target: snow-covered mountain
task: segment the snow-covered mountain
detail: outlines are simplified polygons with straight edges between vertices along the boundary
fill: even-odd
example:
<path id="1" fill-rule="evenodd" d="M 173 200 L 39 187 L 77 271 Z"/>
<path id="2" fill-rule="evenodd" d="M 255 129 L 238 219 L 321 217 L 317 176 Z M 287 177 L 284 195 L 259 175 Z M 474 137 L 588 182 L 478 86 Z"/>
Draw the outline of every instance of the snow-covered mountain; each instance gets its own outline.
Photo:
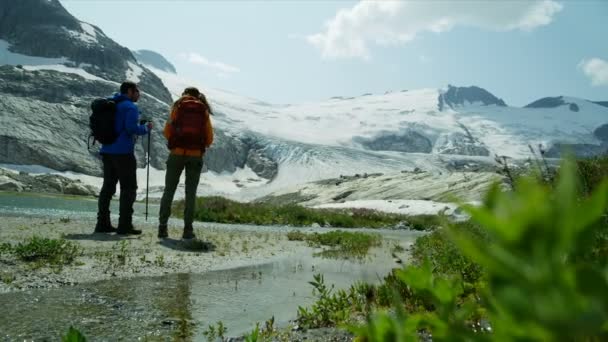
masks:
<path id="1" fill-rule="evenodd" d="M 161 78 L 175 98 L 187 85 L 198 85 L 208 96 L 217 111 L 215 119 L 219 126 L 230 132 L 250 131 L 268 137 L 301 143 L 350 148 L 362 151 L 391 151 L 395 152 L 479 156 L 505 155 L 514 158 L 526 158 L 531 155 L 528 145 L 537 146 L 541 144 L 548 149 L 555 145 L 586 144 L 602 148 L 603 140 L 594 134 L 595 130 L 608 122 L 608 108 L 598 103 L 570 97 L 544 98 L 523 108 L 509 107 L 503 101 L 482 88 L 449 86 L 443 89 L 425 89 L 393 92 L 377 95 L 369 94 L 356 97 L 335 97 L 321 102 L 292 105 L 274 105 L 223 91 L 209 88 L 194 81 L 183 80 L 178 74 L 167 72 L 147 66 Z"/>
<path id="2" fill-rule="evenodd" d="M 168 153 L 162 131 L 173 98 L 159 78 L 137 61 L 136 57 L 158 65 L 160 69 L 172 71 L 161 57 L 146 51 L 132 52 L 106 36 L 100 28 L 76 19 L 56 0 L 0 1 L 0 101 L 0 164 L 37 165 L 59 171 L 71 171 L 91 175 L 101 175 L 101 164 L 96 155 L 96 145 L 90 152 L 87 147 L 89 107 L 93 98 L 108 96 L 117 91 L 121 81 L 128 80 L 138 82 L 143 95 L 138 104 L 143 117 L 153 121 L 155 125 L 151 142 L 151 166 L 163 170 Z M 272 173 L 266 165 L 273 165 L 240 140 L 223 133 L 219 128 L 214 151 L 208 152 L 206 165 L 209 170 L 234 172 L 247 166 L 266 176 Z M 144 152 L 148 147 L 145 139 L 139 139 L 136 149 L 140 167 L 144 165 Z"/>
<path id="3" fill-rule="evenodd" d="M 586 100 L 561 96 L 563 103 L 550 106 L 531 105 L 523 108 L 509 107 L 499 98 L 479 87 L 448 87 L 441 89 L 425 89 L 393 92 L 377 95 L 371 94 L 355 97 L 335 97 L 321 102 L 290 105 L 274 105 L 226 91 L 210 88 L 199 82 L 185 79 L 176 73 L 161 70 L 152 65 L 145 65 L 161 78 L 175 99 L 186 86 L 196 86 L 206 93 L 215 110 L 214 125 L 233 135 L 250 139 L 263 155 L 278 164 L 278 172 L 266 192 L 305 182 L 364 172 L 391 172 L 418 168 L 440 172 L 450 163 L 474 163 L 491 164 L 495 154 L 508 156 L 517 159 L 525 159 L 531 156 L 529 147 L 541 145 L 553 156 L 558 156 L 561 148 L 570 147 L 581 154 L 602 153 L 606 148 L 600 129 L 608 122 L 608 108 Z"/>
<path id="4" fill-rule="evenodd" d="M 125 79 L 131 79 L 141 84 L 146 93 L 164 102 L 170 101 L 167 91 L 156 75 L 141 67 L 128 49 L 121 46 L 105 35 L 101 29 L 91 24 L 79 20 L 73 16 L 56 0 L 21 0 L 17 1 L 0 1 L 0 10 L 0 64 L 45 65 L 46 69 L 53 67 L 64 72 L 71 72 L 93 79 L 120 82 Z"/>

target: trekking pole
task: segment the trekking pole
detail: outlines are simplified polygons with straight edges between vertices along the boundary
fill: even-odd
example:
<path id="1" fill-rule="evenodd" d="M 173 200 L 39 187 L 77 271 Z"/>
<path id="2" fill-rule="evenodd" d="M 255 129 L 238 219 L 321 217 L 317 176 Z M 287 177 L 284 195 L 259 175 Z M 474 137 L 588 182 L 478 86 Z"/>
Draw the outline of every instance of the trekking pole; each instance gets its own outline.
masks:
<path id="1" fill-rule="evenodd" d="M 150 162 L 151 142 L 151 132 L 152 131 L 148 132 L 148 141 L 147 162 L 147 171 L 146 192 L 146 202 L 145 219 L 147 222 L 148 214 L 148 205 L 149 185 L 149 176 Z"/>

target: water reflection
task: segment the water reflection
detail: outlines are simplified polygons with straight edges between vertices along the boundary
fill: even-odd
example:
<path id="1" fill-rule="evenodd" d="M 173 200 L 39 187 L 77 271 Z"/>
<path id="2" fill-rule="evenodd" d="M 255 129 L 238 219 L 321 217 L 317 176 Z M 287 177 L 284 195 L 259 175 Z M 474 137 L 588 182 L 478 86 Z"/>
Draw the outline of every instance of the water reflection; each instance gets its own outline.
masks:
<path id="1" fill-rule="evenodd" d="M 318 259 L 307 256 L 286 259 L 270 264 L 246 267 L 203 274 L 180 274 L 167 276 L 105 281 L 80 286 L 0 295 L 0 307 L 4 308 L 0 319 L 0 339 L 14 341 L 26 339 L 45 340 L 56 340 L 72 325 L 79 328 L 88 338 L 95 340 L 134 340 L 144 338 L 151 340 L 205 340 L 203 332 L 207 326 L 220 321 L 228 328 L 227 336 L 235 336 L 250 331 L 256 322 L 263 322 L 274 316 L 278 325 L 285 325 L 296 316 L 298 306 L 311 304 L 314 300 L 309 282 L 315 273 L 324 273 L 327 284 L 334 284 L 339 288 L 344 288 L 357 281 L 375 282 L 388 272 L 393 265 L 390 258 L 379 252 L 379 256 L 362 262 L 354 261 Z"/>

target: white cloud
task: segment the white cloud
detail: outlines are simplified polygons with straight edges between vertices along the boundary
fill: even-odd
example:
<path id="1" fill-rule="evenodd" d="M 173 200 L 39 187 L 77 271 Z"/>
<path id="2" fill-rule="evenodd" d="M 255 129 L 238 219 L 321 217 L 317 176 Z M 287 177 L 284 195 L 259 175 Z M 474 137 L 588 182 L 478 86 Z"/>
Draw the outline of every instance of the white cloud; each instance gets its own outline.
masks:
<path id="1" fill-rule="evenodd" d="M 232 73 L 236 73 L 240 72 L 240 68 L 226 64 L 221 62 L 211 61 L 203 56 L 196 53 L 191 52 L 189 53 L 184 53 L 180 54 L 180 57 L 193 64 L 201 65 L 218 71 L 223 74 Z"/>
<path id="2" fill-rule="evenodd" d="M 585 75 L 591 79 L 592 85 L 597 86 L 608 85 L 608 62 L 599 58 L 592 58 L 590 59 L 586 59 L 582 61 L 578 64 L 578 68 L 582 70 Z"/>
<path id="3" fill-rule="evenodd" d="M 383 46 L 404 44 L 414 39 L 422 32 L 430 32 L 439 33 L 448 31 L 458 26 L 478 28 L 497 31 L 521 30 L 526 31 L 549 24 L 563 6 L 554 0 L 502 1 L 480 1 L 472 0 L 450 1 L 441 0 L 425 1 L 420 0 L 408 1 L 376 1 L 361 1 L 351 8 L 339 10 L 335 17 L 326 23 L 324 31 L 305 37 L 308 42 L 322 51 L 322 55 L 327 58 L 356 57 L 368 59 L 370 55 L 369 48 L 370 43 Z"/>

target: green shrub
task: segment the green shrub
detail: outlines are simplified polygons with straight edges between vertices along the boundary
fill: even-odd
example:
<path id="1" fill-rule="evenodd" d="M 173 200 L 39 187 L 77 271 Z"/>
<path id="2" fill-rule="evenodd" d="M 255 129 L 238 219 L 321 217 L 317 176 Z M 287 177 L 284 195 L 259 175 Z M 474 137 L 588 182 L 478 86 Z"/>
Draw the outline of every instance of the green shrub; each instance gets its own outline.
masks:
<path id="1" fill-rule="evenodd" d="M 379 246 L 382 240 L 379 235 L 366 233 L 341 231 L 336 230 L 325 233 L 317 233 L 307 234 L 297 231 L 292 231 L 287 234 L 288 240 L 293 241 L 306 241 L 312 247 L 330 247 L 330 249 L 323 251 L 315 255 L 331 258 L 365 257 L 371 247 Z"/>
<path id="2" fill-rule="evenodd" d="M 72 327 L 71 327 L 66 335 L 62 337 L 62 342 L 86 342 L 86 339 L 82 333 L 76 329 Z"/>
<path id="3" fill-rule="evenodd" d="M 471 258 L 464 255 L 450 237 L 448 230 L 441 229 L 435 231 L 430 234 L 418 238 L 412 248 L 412 259 L 414 265 L 420 266 L 427 260 L 433 265 L 434 273 L 448 275 L 460 275 L 466 283 L 473 283 L 479 280 L 482 275 L 482 269 L 480 265 L 471 261 Z M 468 221 L 453 224 L 452 229 L 469 235 L 480 243 L 488 243 L 488 238 L 481 227 L 473 222 Z"/>
<path id="4" fill-rule="evenodd" d="M 2 256 L 4 254 L 8 254 L 12 253 L 12 245 L 9 243 L 3 243 L 1 244 L 0 245 L 0 256 Z"/>
<path id="5" fill-rule="evenodd" d="M 81 252 L 80 247 L 72 242 L 62 239 L 56 239 L 42 238 L 34 235 L 32 238 L 16 245 L 12 247 L 12 253 L 22 260 L 28 262 L 37 262 L 43 264 L 60 265 L 71 264 Z"/>
<path id="6" fill-rule="evenodd" d="M 313 286 L 318 298 L 316 303 L 312 305 L 310 309 L 299 307 L 297 320 L 299 324 L 306 328 L 315 328 L 333 326 L 343 323 L 348 319 L 351 306 L 351 297 L 343 290 L 339 290 L 333 294 L 333 285 L 329 287 L 325 284 L 323 275 L 316 274 L 313 281 L 308 283 Z"/>
<path id="7" fill-rule="evenodd" d="M 262 203 L 242 203 L 219 197 L 206 197 L 197 199 L 194 219 L 200 221 L 239 224 L 274 225 L 309 226 L 315 224 L 343 228 L 365 227 L 374 228 L 393 227 L 402 223 L 407 222 L 414 230 L 429 230 L 438 225 L 438 219 L 431 216 L 424 216 L 412 217 L 395 214 L 384 213 L 368 209 L 314 209 L 292 204 L 280 206 Z M 180 218 L 183 213 L 184 201 L 177 201 L 172 212 Z"/>
<path id="8" fill-rule="evenodd" d="M 261 340 L 260 334 L 259 323 L 260 322 L 258 322 L 253 330 L 249 334 L 244 336 L 244 338 L 245 342 L 258 342 L 258 340 Z"/>
<path id="9" fill-rule="evenodd" d="M 412 295 L 431 304 L 423 310 L 408 310 L 408 299 L 397 289 L 389 296 L 395 315 L 380 310 L 370 317 L 366 325 L 351 329 L 367 341 L 405 340 L 418 339 L 432 335 L 432 340 L 495 340 L 499 341 L 528 340 L 550 341 L 563 340 L 600 341 L 608 339 L 608 275 L 604 260 L 581 252 L 591 247 L 597 249 L 595 253 L 605 253 L 605 243 L 595 239 L 606 230 L 605 214 L 608 208 L 608 182 L 594 185 L 595 191 L 587 198 L 581 198 L 574 163 L 566 163 L 561 167 L 557 183 L 551 186 L 530 178 L 518 180 L 514 192 L 502 192 L 496 187 L 490 191 L 482 207 L 465 207 L 481 230 L 449 228 L 445 236 L 430 237 L 433 246 L 445 247 L 445 238 L 449 237 L 457 249 L 445 255 L 463 255 L 468 262 L 475 263 L 481 267 L 481 277 L 471 277 L 480 280 L 473 292 L 462 280 L 463 276 L 455 275 L 450 270 L 458 268 L 458 264 L 437 269 L 431 260 L 444 260 L 435 264 L 451 265 L 442 254 L 430 253 L 428 262 L 396 271 L 393 276 L 401 289 L 411 290 Z"/>
<path id="10" fill-rule="evenodd" d="M 289 241 L 305 241 L 308 235 L 300 231 L 291 231 L 287 233 L 287 237 Z"/>
<path id="11" fill-rule="evenodd" d="M 577 160 L 577 167 L 581 182 L 583 193 L 588 195 L 596 188 L 598 187 L 603 180 L 608 178 L 608 157 L 598 157 L 594 158 Z"/>

